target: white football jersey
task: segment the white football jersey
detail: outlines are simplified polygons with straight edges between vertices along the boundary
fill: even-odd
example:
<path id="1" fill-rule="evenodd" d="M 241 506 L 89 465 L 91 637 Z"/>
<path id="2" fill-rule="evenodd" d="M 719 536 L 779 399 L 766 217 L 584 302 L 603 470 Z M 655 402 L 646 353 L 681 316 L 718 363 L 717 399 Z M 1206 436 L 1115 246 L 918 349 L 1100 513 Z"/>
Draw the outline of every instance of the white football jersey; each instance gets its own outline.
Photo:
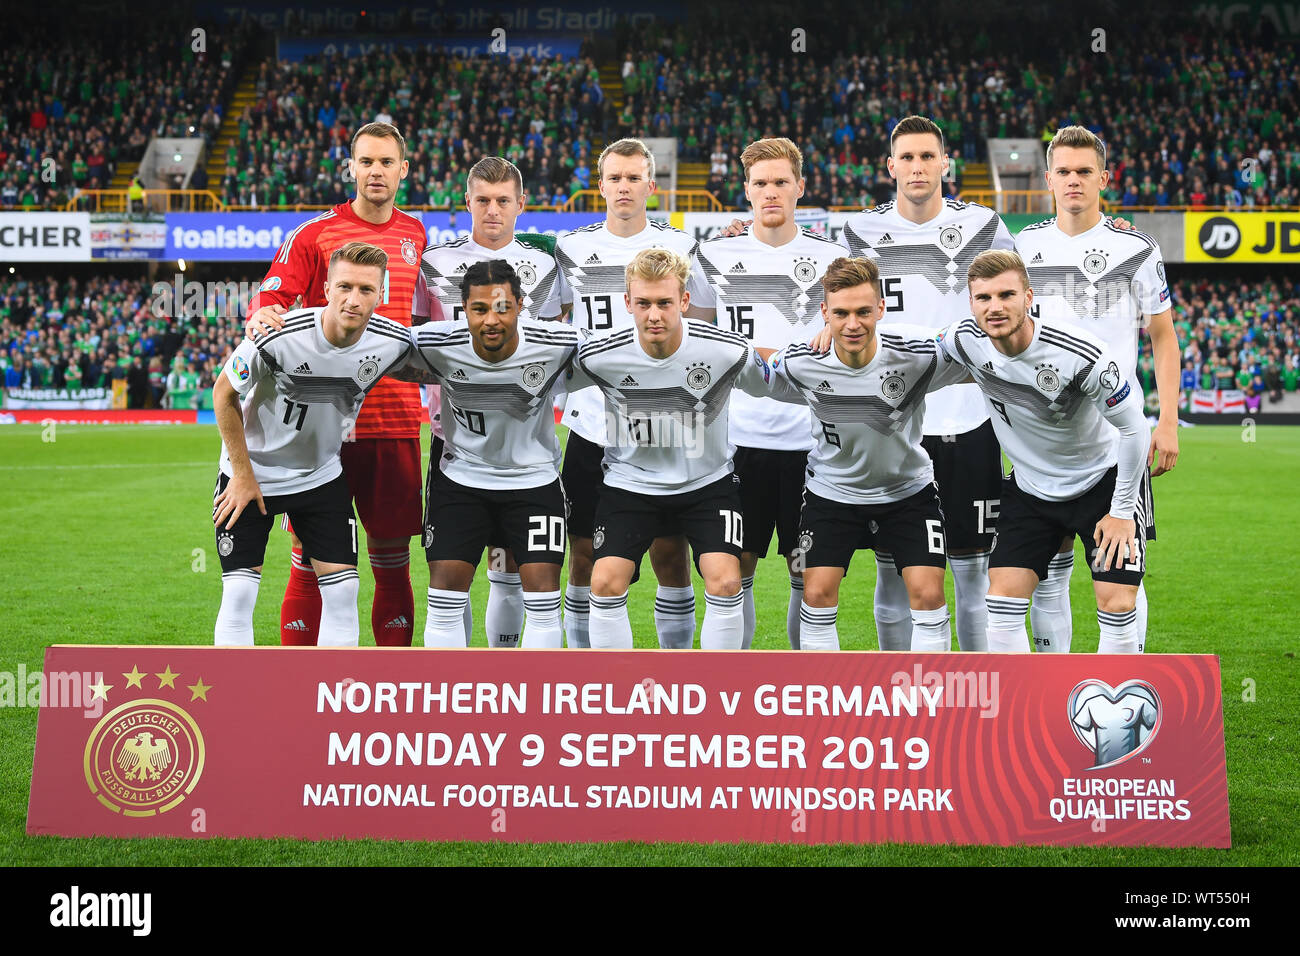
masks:
<path id="1" fill-rule="evenodd" d="M 945 199 L 940 214 L 924 224 L 912 223 L 900 214 L 895 200 L 851 216 L 841 232 L 840 240 L 853 256 L 875 258 L 881 272 L 886 304 L 885 322 L 903 322 L 937 331 L 970 314 L 967 273 L 970 264 L 977 255 L 990 249 L 1014 250 L 1014 242 L 1007 228 L 994 211 L 981 205 Z M 957 435 L 976 429 L 988 418 L 975 385 L 957 385 L 927 398 L 924 435 Z"/>
<path id="2" fill-rule="evenodd" d="M 1027 227 L 1016 236 L 1016 247 L 1026 265 L 1034 295 L 1033 316 L 1088 331 L 1106 343 L 1124 375 L 1140 390 L 1141 385 L 1136 373 L 1139 331 L 1144 325 L 1144 317 L 1161 313 L 1172 306 L 1158 243 L 1141 232 L 1116 229 L 1104 216 L 1096 226 L 1072 238 L 1060 229 L 1055 218 Z"/>
<path id="3" fill-rule="evenodd" d="M 728 404 L 734 386 L 759 396 L 768 392 L 768 367 L 741 336 L 697 320 L 683 319 L 683 342 L 669 358 L 655 359 L 644 351 L 634 327 L 583 345 L 574 361 L 571 387 L 597 386 L 604 395 L 607 437 L 603 463 L 607 485 L 643 494 L 668 495 L 695 490 L 721 478 L 733 471 L 728 434 Z"/>
<path id="4" fill-rule="evenodd" d="M 426 249 L 421 258 L 420 267 L 412 304 L 412 316 L 431 316 L 430 298 L 435 298 L 440 302 L 447 319 L 458 320 L 465 317 L 461 291 L 461 282 L 467 269 L 476 262 L 499 259 L 509 262 L 520 278 L 524 309 L 530 319 L 551 319 L 561 315 L 562 281 L 555 258 L 545 251 L 525 244 L 517 239 L 499 250 L 492 250 L 480 245 L 468 235 Z"/>
<path id="5" fill-rule="evenodd" d="M 342 473 L 339 453 L 342 441 L 352 432 L 365 395 L 379 379 L 404 365 L 412 344 L 406 327 L 374 314 L 356 344 L 337 349 L 326 340 L 319 324 L 324 307 L 295 310 L 285 315 L 282 329 L 242 341 L 224 365 L 223 373 L 242 399 L 245 439 L 254 475 L 264 495 L 285 495 L 309 490 L 329 482 Z M 228 451 L 223 441 L 220 462 L 221 473 L 233 477 Z"/>
<path id="6" fill-rule="evenodd" d="M 856 370 L 842 363 L 834 349 L 822 354 L 802 344 L 791 346 L 769 359 L 773 379 L 791 383 L 808 404 L 814 417 L 817 444 L 809 456 L 805 486 L 825 499 L 872 506 L 904 500 L 933 481 L 933 465 L 921 442 L 927 393 L 966 379 L 968 372 L 956 363 L 942 360 L 931 329 L 895 323 L 878 329 L 878 352 L 865 367 Z"/>
<path id="7" fill-rule="evenodd" d="M 565 302 L 573 302 L 572 325 L 588 330 L 592 338 L 603 337 L 635 324 L 625 305 L 625 268 L 638 252 L 652 248 L 668 248 L 693 261 L 698 243 L 687 233 L 652 218 L 642 231 L 630 237 L 620 237 L 611 233 L 603 222 L 580 228 L 558 237 L 554 254 L 563 275 Z M 606 445 L 604 399 L 598 389 L 583 389 L 568 394 L 563 423 L 585 439 L 599 445 Z"/>
<path id="8" fill-rule="evenodd" d="M 1097 483 L 1111 466 L 1120 463 L 1113 500 L 1112 515 L 1132 519 L 1146 459 L 1146 429 L 1140 393 L 1120 370 L 1108 347 L 1091 334 L 1044 320 L 1036 321 L 1030 346 L 1016 357 L 999 352 L 971 316 L 940 332 L 936 339 L 944 356 L 969 371 L 983 393 L 999 443 L 1014 467 L 1014 477 L 1020 489 L 1043 500 L 1065 501 L 1077 498 Z M 1106 419 L 1131 438 L 1118 451 Z"/>
<path id="9" fill-rule="evenodd" d="M 557 480 L 560 449 L 556 434 L 552 396 L 583 339 L 578 331 L 561 324 L 520 319 L 518 326 L 519 345 L 509 358 L 495 363 L 481 358 L 474 349 L 466 319 L 453 322 L 431 323 L 412 329 L 416 348 L 407 364 L 434 373 L 441 387 L 441 417 L 445 433 L 444 453 L 438 466 L 445 475 L 463 486 L 496 490 L 539 487 Z"/>
<path id="10" fill-rule="evenodd" d="M 777 349 L 790 345 L 807 343 L 825 325 L 820 310 L 824 295 L 821 279 L 830 263 L 843 255 L 843 250 L 832 240 L 800 230 L 795 238 L 780 247 L 761 243 L 748 227 L 743 234 L 733 237 L 714 237 L 701 243 L 697 254 L 698 270 L 693 271 L 690 288 L 692 304 L 716 309 L 717 326 L 741 334 L 755 346 Z M 812 421 L 808 408 L 737 393 L 733 398 L 731 413 L 731 440 L 735 446 L 806 451 L 813 447 Z"/>

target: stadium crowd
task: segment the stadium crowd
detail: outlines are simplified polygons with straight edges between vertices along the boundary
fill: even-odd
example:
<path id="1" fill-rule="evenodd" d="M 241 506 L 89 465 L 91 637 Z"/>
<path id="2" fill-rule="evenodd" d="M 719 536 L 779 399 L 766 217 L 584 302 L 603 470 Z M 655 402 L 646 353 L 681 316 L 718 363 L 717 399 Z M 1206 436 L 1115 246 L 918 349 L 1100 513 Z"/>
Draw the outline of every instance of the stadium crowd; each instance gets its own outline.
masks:
<path id="1" fill-rule="evenodd" d="M 152 136 L 202 137 L 211 145 L 220 127 L 223 111 L 234 90 L 247 35 L 236 31 L 223 36 L 186 18 L 164 16 L 123 26 L 106 17 L 76 24 L 18 12 L 6 17 L 7 28 L 0 59 L 0 208 L 62 207 L 81 189 L 107 189 L 120 161 L 140 160 Z M 194 51 L 201 38 L 203 51 Z"/>

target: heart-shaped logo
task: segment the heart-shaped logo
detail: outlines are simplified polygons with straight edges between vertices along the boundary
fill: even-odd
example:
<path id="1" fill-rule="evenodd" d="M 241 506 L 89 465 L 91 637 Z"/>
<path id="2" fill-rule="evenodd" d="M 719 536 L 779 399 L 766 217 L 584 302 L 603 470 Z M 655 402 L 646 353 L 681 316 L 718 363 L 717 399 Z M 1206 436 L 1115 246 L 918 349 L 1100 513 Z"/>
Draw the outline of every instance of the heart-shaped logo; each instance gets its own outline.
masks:
<path id="1" fill-rule="evenodd" d="M 1149 682 L 1138 679 L 1127 680 L 1115 688 L 1098 679 L 1088 679 L 1077 684 L 1068 697 L 1068 713 L 1072 729 L 1079 740 L 1094 756 L 1093 770 L 1119 764 L 1141 753 L 1155 737 L 1162 719 L 1162 706 L 1156 690 Z"/>

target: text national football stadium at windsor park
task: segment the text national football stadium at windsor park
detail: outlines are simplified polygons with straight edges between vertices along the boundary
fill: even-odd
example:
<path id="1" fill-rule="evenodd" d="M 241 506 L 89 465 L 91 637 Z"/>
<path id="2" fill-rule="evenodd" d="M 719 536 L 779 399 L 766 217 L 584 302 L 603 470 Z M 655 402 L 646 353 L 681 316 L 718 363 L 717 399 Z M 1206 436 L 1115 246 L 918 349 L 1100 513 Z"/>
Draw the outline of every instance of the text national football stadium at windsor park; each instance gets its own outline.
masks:
<path id="1" fill-rule="evenodd" d="M 73 0 L 72 9 L 12 11 L 0 76 L 0 470 L 6 634 L 0 666 L 0 845 L 10 866 L 44 867 L 23 914 L 37 925 L 169 937 L 187 896 L 168 868 L 285 865 L 709 865 L 1111 868 L 1083 892 L 1088 929 L 1190 928 L 1229 935 L 1267 923 L 1243 870 L 1300 863 L 1295 535 L 1300 531 L 1300 21 L 1288 3 L 1060 5 L 683 3 L 222 4 L 193 0 L 151 11 Z M 1018 883 L 1009 869 L 971 897 L 963 872 L 931 892 L 992 904 Z"/>

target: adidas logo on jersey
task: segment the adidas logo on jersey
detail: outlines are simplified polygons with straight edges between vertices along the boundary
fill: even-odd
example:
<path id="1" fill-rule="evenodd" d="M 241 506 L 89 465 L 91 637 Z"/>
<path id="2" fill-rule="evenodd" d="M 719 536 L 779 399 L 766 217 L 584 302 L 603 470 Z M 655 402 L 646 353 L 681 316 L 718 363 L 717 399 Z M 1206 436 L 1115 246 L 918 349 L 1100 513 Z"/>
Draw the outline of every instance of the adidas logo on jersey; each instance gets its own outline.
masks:
<path id="1" fill-rule="evenodd" d="M 876 245 L 892 244 L 894 241 L 889 233 L 885 233 L 876 241 Z"/>
<path id="2" fill-rule="evenodd" d="M 819 392 L 834 392 L 832 387 L 825 379 L 821 383 L 816 386 L 815 390 Z"/>
<path id="3" fill-rule="evenodd" d="M 1043 257 L 1041 252 L 1038 252 L 1031 261 L 1031 263 L 1039 263 L 1043 262 Z"/>
<path id="4" fill-rule="evenodd" d="M 586 260 L 585 260 L 584 264 L 600 264 L 601 261 L 597 253 L 592 253 L 590 257 Z"/>
<path id="5" fill-rule="evenodd" d="M 466 262 L 461 262 L 457 267 L 457 268 L 453 270 L 453 274 L 462 274 L 468 271 L 469 264 Z"/>
<path id="6" fill-rule="evenodd" d="M 728 271 L 731 274 L 746 274 L 747 270 L 742 263 L 738 262 Z"/>
<path id="7" fill-rule="evenodd" d="M 994 369 L 992 362 L 988 361 L 981 366 L 982 370 L 992 373 Z"/>
<path id="8" fill-rule="evenodd" d="M 307 629 L 305 623 L 302 619 L 298 619 L 282 626 L 284 630 L 301 631 L 306 631 Z"/>
<path id="9" fill-rule="evenodd" d="M 639 383 L 635 380 L 633 376 L 629 374 L 619 383 L 620 387 L 639 387 Z"/>
<path id="10" fill-rule="evenodd" d="M 294 370 L 294 374 L 312 374 L 312 371 L 307 363 L 305 362 Z"/>
<path id="11" fill-rule="evenodd" d="M 455 380 L 464 381 L 468 381 L 468 376 L 463 369 L 456 369 L 450 377 Z"/>

